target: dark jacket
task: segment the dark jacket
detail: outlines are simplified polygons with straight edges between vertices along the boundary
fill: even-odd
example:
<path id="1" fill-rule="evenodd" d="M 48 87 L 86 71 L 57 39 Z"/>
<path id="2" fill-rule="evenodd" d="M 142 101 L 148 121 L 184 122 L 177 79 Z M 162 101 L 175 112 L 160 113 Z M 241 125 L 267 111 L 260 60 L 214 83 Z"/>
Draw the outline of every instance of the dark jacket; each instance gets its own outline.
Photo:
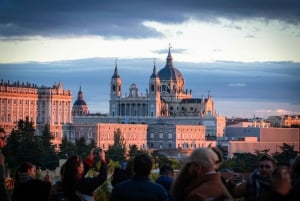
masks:
<path id="1" fill-rule="evenodd" d="M 45 182 L 41 180 L 36 179 L 32 179 L 25 182 L 20 183 L 16 186 L 15 187 L 12 196 L 12 201 L 22 201 L 26 200 L 35 201 L 48 201 L 49 199 L 49 195 L 51 187 L 51 183 L 49 182 Z"/>
<path id="2" fill-rule="evenodd" d="M 69 192 L 68 199 L 70 201 L 80 201 L 79 197 L 76 195 L 76 191 L 78 191 L 89 196 L 93 196 L 93 193 L 96 189 L 98 187 L 107 179 L 107 166 L 106 162 L 102 161 L 101 160 L 101 165 L 98 176 L 92 177 L 82 177 L 75 186 L 75 189 L 72 190 L 72 192 Z M 85 170 L 84 172 L 86 173 L 91 165 L 92 164 L 88 165 L 85 161 Z"/>
<path id="3" fill-rule="evenodd" d="M 165 189 L 160 185 L 153 182 L 151 182 L 149 178 L 145 176 L 144 177 L 140 176 L 135 176 L 131 178 L 116 185 L 113 189 L 111 196 L 110 201 L 167 201 L 168 199 L 167 193 Z"/>
<path id="4" fill-rule="evenodd" d="M 246 184 L 246 190 L 245 201 L 261 201 L 272 200 L 272 196 L 273 194 L 271 184 L 271 180 L 264 178 L 260 176 L 258 171 L 254 171 L 249 177 Z"/>
<path id="5" fill-rule="evenodd" d="M 165 175 L 160 175 L 156 180 L 155 182 L 163 186 L 166 190 L 168 195 L 169 201 L 173 201 L 174 199 L 172 197 L 171 192 L 170 194 L 171 187 L 173 183 L 174 180 L 173 177 Z"/>
<path id="6" fill-rule="evenodd" d="M 0 200 L 3 201 L 8 201 L 8 197 L 5 185 L 4 169 L 4 165 L 2 164 L 0 164 Z M 0 151 L 0 161 L 2 157 L 3 159 L 4 157 L 2 153 L 1 154 L 1 149 Z M 4 162 L 4 159 L 3 160 Z"/>

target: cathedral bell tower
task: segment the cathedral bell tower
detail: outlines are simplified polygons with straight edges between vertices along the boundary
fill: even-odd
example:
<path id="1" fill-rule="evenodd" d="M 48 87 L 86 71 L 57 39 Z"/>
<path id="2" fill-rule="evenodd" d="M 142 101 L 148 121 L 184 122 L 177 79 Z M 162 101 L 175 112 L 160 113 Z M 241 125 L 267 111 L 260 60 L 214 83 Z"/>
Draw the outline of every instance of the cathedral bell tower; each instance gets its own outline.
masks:
<path id="1" fill-rule="evenodd" d="M 161 116 L 161 109 L 160 90 L 160 79 L 156 71 L 156 66 L 154 61 L 153 73 L 150 77 L 149 84 L 149 99 L 148 112 L 149 116 Z"/>
<path id="2" fill-rule="evenodd" d="M 121 97 L 122 91 L 122 81 L 120 76 L 118 72 L 117 64 L 116 62 L 114 73 L 111 79 L 110 100 L 110 104 L 109 105 L 110 107 L 109 112 L 110 110 L 110 115 L 113 116 L 120 115 L 118 101 Z"/>
<path id="3" fill-rule="evenodd" d="M 116 63 L 114 73 L 111 79 L 111 88 L 110 97 L 112 98 L 121 97 L 122 83 L 121 77 L 120 76 L 118 72 L 117 64 Z"/>

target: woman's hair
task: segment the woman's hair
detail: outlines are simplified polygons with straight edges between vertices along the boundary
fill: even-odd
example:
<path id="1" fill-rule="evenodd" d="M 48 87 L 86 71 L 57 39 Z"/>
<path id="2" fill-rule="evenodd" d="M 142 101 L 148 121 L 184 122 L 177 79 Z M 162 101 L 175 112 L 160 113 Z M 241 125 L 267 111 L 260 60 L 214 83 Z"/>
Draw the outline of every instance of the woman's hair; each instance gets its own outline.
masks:
<path id="1" fill-rule="evenodd" d="M 18 167 L 17 171 L 20 173 L 25 173 L 30 169 L 35 167 L 35 165 L 34 165 L 30 162 L 24 162 Z"/>
<path id="2" fill-rule="evenodd" d="M 70 156 L 65 163 L 63 168 L 62 179 L 62 183 L 64 192 L 68 195 L 70 192 L 74 191 L 75 187 L 77 183 L 80 178 L 80 176 L 78 173 L 78 172 L 77 168 L 81 165 L 82 161 L 81 157 L 77 156 Z"/>
<path id="3" fill-rule="evenodd" d="M 171 193 L 175 199 L 176 200 L 185 200 L 186 196 L 186 192 L 185 189 L 190 182 L 194 180 L 195 177 L 197 177 L 197 174 L 194 168 L 195 163 L 189 162 L 187 162 L 182 168 L 180 171 L 173 184 L 171 187 Z"/>
<path id="4" fill-rule="evenodd" d="M 176 200 L 185 200 L 186 196 L 186 193 L 185 188 L 193 181 L 198 178 L 198 173 L 196 169 L 199 165 L 208 170 L 212 169 L 216 169 L 218 160 L 219 160 L 217 154 L 210 148 L 197 148 L 199 149 L 195 149 L 187 160 L 187 161 L 182 168 L 179 173 L 175 180 L 171 189 L 171 192 L 175 199 Z"/>

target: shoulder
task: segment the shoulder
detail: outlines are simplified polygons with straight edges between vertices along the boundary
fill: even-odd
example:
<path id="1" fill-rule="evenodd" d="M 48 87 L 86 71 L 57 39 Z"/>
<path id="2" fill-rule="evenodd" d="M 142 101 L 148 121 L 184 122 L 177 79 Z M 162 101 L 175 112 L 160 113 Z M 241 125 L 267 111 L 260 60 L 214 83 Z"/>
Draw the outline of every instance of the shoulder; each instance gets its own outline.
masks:
<path id="1" fill-rule="evenodd" d="M 31 180 L 27 182 L 26 183 L 25 181 L 26 185 L 30 186 L 35 189 L 50 189 L 52 185 L 51 184 L 50 182 L 40 181 L 42 180 L 37 179 L 33 179 Z"/>

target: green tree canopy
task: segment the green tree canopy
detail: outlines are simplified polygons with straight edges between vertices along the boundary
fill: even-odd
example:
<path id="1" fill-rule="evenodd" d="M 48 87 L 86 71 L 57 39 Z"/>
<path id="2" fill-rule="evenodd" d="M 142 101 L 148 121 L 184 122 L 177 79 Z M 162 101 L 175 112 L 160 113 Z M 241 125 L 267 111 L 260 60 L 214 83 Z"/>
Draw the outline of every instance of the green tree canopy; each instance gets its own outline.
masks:
<path id="1" fill-rule="evenodd" d="M 45 168 L 51 169 L 55 168 L 58 163 L 56 155 L 53 147 L 51 143 L 51 134 L 48 126 L 46 126 L 44 130 L 42 135 L 40 136 L 35 135 L 35 129 L 32 120 L 31 122 L 27 116 L 25 120 L 19 120 L 17 124 L 17 128 L 13 129 L 7 140 L 7 144 L 3 150 L 6 156 L 9 169 L 15 170 L 19 164 L 25 161 L 29 161 L 38 166 Z"/>
<path id="2" fill-rule="evenodd" d="M 281 151 L 282 152 L 277 152 L 273 154 L 274 157 L 277 161 L 279 166 L 280 165 L 290 165 L 290 161 L 296 157 L 298 153 L 298 152 L 294 150 L 294 146 L 284 143 L 283 144 L 283 145 L 279 147 Z"/>
<path id="3" fill-rule="evenodd" d="M 50 133 L 50 128 L 49 124 L 46 124 L 42 133 L 41 138 L 40 136 L 41 143 L 43 147 L 43 157 L 41 161 L 41 166 L 48 169 L 54 169 L 59 165 L 58 162 L 58 158 L 53 145 L 51 141 L 54 139 L 54 138 L 51 132 Z"/>
<path id="4" fill-rule="evenodd" d="M 124 138 L 121 133 L 121 131 L 122 130 L 118 129 L 114 132 L 114 144 L 111 146 L 109 148 L 106 154 L 107 159 L 115 161 L 119 161 L 121 163 L 125 161 L 126 145 Z"/>
<path id="5" fill-rule="evenodd" d="M 62 142 L 59 146 L 58 158 L 59 157 L 61 159 L 65 159 L 69 157 L 69 156 L 76 155 L 77 151 L 76 153 L 77 148 L 76 150 L 76 145 L 73 143 L 69 141 L 68 141 L 67 137 L 63 137 Z"/>

